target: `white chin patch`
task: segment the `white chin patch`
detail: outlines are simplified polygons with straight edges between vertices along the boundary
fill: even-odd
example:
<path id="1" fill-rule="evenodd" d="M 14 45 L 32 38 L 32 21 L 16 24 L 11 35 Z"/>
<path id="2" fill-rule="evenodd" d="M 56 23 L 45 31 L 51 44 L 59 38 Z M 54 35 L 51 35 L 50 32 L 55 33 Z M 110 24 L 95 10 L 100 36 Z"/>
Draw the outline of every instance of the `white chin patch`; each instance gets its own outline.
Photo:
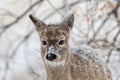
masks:
<path id="1" fill-rule="evenodd" d="M 66 61 L 62 61 L 58 62 L 45 60 L 46 64 L 51 67 L 55 67 L 64 66 L 65 62 Z"/>

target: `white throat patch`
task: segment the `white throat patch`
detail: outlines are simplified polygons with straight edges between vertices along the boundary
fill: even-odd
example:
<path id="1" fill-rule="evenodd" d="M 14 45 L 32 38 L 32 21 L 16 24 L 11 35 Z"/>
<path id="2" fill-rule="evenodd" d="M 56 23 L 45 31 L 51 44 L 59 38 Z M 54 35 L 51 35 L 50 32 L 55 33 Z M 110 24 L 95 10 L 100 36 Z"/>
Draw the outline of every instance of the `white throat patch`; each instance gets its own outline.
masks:
<path id="1" fill-rule="evenodd" d="M 64 60 L 59 62 L 51 61 L 47 61 L 49 60 L 44 59 L 46 64 L 51 67 L 55 67 L 64 66 L 65 62 Z"/>

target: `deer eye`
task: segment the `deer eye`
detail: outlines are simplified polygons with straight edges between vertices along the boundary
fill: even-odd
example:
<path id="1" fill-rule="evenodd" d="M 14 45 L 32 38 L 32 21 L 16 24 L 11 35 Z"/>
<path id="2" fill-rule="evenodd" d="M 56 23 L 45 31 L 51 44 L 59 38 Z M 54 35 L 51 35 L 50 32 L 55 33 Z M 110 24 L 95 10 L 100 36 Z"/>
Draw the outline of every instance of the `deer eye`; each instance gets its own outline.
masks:
<path id="1" fill-rule="evenodd" d="M 63 45 L 64 44 L 64 40 L 60 40 L 59 43 L 59 45 Z"/>
<path id="2" fill-rule="evenodd" d="M 42 45 L 46 45 L 48 43 L 46 41 L 42 41 Z"/>

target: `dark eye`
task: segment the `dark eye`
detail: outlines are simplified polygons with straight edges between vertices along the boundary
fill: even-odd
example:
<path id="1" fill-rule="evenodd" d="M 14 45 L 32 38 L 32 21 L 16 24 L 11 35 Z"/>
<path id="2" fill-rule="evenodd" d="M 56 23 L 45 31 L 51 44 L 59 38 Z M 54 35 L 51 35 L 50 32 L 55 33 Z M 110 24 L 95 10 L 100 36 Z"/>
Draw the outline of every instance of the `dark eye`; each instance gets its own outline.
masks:
<path id="1" fill-rule="evenodd" d="M 46 45 L 48 43 L 46 41 L 42 41 L 42 45 Z"/>
<path id="2" fill-rule="evenodd" d="M 60 40 L 59 43 L 59 45 L 63 45 L 64 44 L 64 40 Z"/>

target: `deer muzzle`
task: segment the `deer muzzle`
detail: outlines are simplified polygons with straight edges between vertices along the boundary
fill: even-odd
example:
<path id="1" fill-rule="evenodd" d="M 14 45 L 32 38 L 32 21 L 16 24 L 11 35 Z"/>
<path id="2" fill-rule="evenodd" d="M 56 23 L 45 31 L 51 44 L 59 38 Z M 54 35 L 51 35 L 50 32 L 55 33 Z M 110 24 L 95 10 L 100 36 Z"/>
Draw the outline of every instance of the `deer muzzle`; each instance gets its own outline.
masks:
<path id="1" fill-rule="evenodd" d="M 52 61 L 57 58 L 56 54 L 56 50 L 55 46 L 51 45 L 48 49 L 46 57 L 47 60 Z"/>

